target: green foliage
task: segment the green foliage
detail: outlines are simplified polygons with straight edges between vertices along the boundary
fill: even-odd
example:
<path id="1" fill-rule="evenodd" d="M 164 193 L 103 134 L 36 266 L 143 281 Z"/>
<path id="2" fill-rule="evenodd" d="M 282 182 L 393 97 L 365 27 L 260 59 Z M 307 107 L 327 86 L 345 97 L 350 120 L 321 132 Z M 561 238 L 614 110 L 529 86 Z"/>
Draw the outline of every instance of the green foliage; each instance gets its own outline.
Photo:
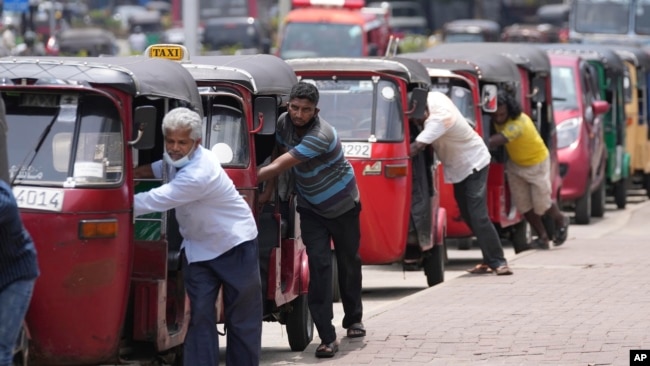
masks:
<path id="1" fill-rule="evenodd" d="M 426 49 L 428 45 L 428 37 L 421 35 L 407 35 L 400 41 L 398 46 L 400 53 L 420 52 Z"/>

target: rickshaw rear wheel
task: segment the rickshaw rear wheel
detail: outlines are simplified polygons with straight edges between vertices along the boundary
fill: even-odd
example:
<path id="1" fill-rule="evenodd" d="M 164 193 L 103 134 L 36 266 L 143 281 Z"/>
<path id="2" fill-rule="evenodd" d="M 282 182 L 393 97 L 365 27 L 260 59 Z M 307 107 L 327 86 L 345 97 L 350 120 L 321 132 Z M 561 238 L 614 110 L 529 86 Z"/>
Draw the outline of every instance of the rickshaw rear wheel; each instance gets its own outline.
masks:
<path id="1" fill-rule="evenodd" d="M 512 231 L 510 238 L 515 252 L 517 254 L 524 251 L 528 249 L 529 244 L 532 239 L 532 232 L 531 228 L 527 220 L 523 219 L 520 222 L 514 225 Z"/>
<path id="2" fill-rule="evenodd" d="M 617 208 L 621 209 L 625 209 L 627 200 L 627 178 L 620 178 L 614 185 L 614 197 Z"/>
<path id="3" fill-rule="evenodd" d="M 446 245 L 444 239 L 440 245 L 436 245 L 430 250 L 424 253 L 423 252 L 422 264 L 427 280 L 428 287 L 431 287 L 443 282 L 444 282 L 444 276 L 446 256 Z"/>
<path id="4" fill-rule="evenodd" d="M 603 179 L 596 190 L 592 193 L 592 197 L 591 216 L 600 218 L 604 216 L 605 210 L 606 198 L 606 194 L 605 179 Z"/>
<path id="5" fill-rule="evenodd" d="M 286 315 L 286 328 L 290 347 L 292 351 L 302 351 L 310 344 L 313 339 L 313 334 L 314 324 L 308 307 L 307 294 L 301 294 L 291 302 L 292 307 Z"/>
<path id="6" fill-rule="evenodd" d="M 592 208 L 592 195 L 590 191 L 591 181 L 587 180 L 585 187 L 585 191 L 583 195 L 576 201 L 575 206 L 575 220 L 576 224 L 585 225 L 589 224 L 591 216 Z"/>

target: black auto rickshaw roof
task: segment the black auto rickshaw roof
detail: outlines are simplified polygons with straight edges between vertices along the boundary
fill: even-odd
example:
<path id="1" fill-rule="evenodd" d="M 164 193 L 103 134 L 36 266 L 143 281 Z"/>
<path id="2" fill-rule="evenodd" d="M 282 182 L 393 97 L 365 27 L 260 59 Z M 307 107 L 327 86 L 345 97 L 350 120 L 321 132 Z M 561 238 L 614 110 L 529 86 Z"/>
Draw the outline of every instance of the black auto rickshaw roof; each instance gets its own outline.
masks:
<path id="1" fill-rule="evenodd" d="M 609 45 L 605 45 L 608 46 L 622 59 L 633 63 L 636 68 L 641 68 L 646 70 L 650 70 L 650 54 L 642 49 L 637 47 L 625 45 Z"/>
<path id="2" fill-rule="evenodd" d="M 615 53 L 613 49 L 607 46 L 599 44 L 544 44 L 539 46 L 540 48 L 550 52 L 562 54 L 577 54 L 587 60 L 593 60 L 601 62 L 607 70 L 610 70 L 610 73 L 614 73 L 622 75 L 624 73 L 625 67 L 619 56 Z"/>
<path id="3" fill-rule="evenodd" d="M 427 69 L 420 63 L 413 59 L 399 57 L 387 58 L 372 57 L 356 58 L 342 58 L 332 57 L 330 58 L 315 58 L 291 59 L 286 61 L 296 72 L 303 71 L 327 71 L 350 72 L 372 72 L 389 74 L 404 80 L 409 84 L 419 84 L 430 85 L 430 79 Z"/>
<path id="4" fill-rule="evenodd" d="M 542 23 L 549 23 L 560 26 L 569 21 L 570 10 L 570 6 L 567 4 L 547 4 L 539 7 L 536 12 L 537 20 Z"/>
<path id="5" fill-rule="evenodd" d="M 147 96 L 171 98 L 185 101 L 201 111 L 201 101 L 195 81 L 189 73 L 178 63 L 163 59 L 139 57 L 40 57 L 36 59 L 32 57 L 24 57 L 8 57 L 0 59 L 0 79 L 10 79 L 17 83 L 22 79 L 40 80 L 46 83 L 64 83 L 96 84 L 109 85 L 134 96 Z"/>
<path id="6" fill-rule="evenodd" d="M 462 71 L 471 73 L 481 80 L 488 82 L 520 82 L 520 75 L 516 64 L 506 57 L 498 54 L 478 54 L 468 49 L 465 55 L 461 55 L 457 54 L 453 56 L 445 57 L 434 56 L 427 52 L 401 54 L 400 57 L 413 58 L 428 68 L 436 68 L 454 71 Z"/>
<path id="7" fill-rule="evenodd" d="M 532 72 L 539 73 L 550 73 L 551 67 L 550 62 L 546 53 L 535 46 L 518 43 L 494 42 L 471 42 L 467 43 L 443 43 L 429 48 L 424 52 L 440 57 L 473 54 L 483 56 L 489 54 L 500 54 L 509 58 L 518 65 Z"/>
<path id="8" fill-rule="evenodd" d="M 297 78 L 293 69 L 282 59 L 273 55 L 261 54 L 253 55 L 203 56 L 192 57 L 191 62 L 183 64 L 196 81 L 225 80 L 239 84 L 248 89 L 254 94 L 266 95 L 270 94 L 275 95 L 289 94 L 290 90 L 297 82 Z"/>

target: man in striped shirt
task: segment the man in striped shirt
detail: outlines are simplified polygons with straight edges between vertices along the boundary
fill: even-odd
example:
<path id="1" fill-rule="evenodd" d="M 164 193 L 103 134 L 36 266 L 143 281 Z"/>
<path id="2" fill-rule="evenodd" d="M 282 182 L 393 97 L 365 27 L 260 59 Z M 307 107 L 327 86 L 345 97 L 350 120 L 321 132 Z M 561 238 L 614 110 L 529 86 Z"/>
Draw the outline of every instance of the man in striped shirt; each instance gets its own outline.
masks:
<path id="1" fill-rule="evenodd" d="M 347 337 L 364 337 L 366 332 L 362 323 L 361 278 L 361 260 L 358 253 L 360 236 L 359 217 L 361 208 L 358 190 L 352 167 L 344 156 L 340 140 L 334 128 L 318 116 L 319 91 L 313 84 L 301 82 L 293 87 L 289 97 L 288 112 L 279 117 L 276 132 L 276 143 L 281 154 L 267 166 L 258 169 L 258 182 L 264 182 L 291 168 L 294 175 L 301 234 L 308 253 L 310 277 L 308 301 L 311 314 L 322 342 L 316 350 L 316 357 L 332 357 L 338 350 L 335 328 L 332 324 L 333 314 L 331 246 L 330 240 L 334 241 L 335 253 L 339 271 L 339 283 L 344 311 L 343 328 L 347 329 Z M 271 179 L 266 189 L 271 189 L 274 185 Z"/>

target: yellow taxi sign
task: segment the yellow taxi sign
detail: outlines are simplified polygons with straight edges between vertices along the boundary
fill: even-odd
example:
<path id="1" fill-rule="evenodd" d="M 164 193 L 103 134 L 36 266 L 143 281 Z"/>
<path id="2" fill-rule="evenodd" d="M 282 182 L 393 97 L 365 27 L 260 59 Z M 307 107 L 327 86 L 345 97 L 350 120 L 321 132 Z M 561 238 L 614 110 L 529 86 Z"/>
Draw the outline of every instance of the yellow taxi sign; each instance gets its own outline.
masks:
<path id="1" fill-rule="evenodd" d="M 148 47 L 145 51 L 145 56 L 152 58 L 161 58 L 168 59 L 174 61 L 185 61 L 189 60 L 189 54 L 185 46 L 174 44 L 156 44 Z"/>

